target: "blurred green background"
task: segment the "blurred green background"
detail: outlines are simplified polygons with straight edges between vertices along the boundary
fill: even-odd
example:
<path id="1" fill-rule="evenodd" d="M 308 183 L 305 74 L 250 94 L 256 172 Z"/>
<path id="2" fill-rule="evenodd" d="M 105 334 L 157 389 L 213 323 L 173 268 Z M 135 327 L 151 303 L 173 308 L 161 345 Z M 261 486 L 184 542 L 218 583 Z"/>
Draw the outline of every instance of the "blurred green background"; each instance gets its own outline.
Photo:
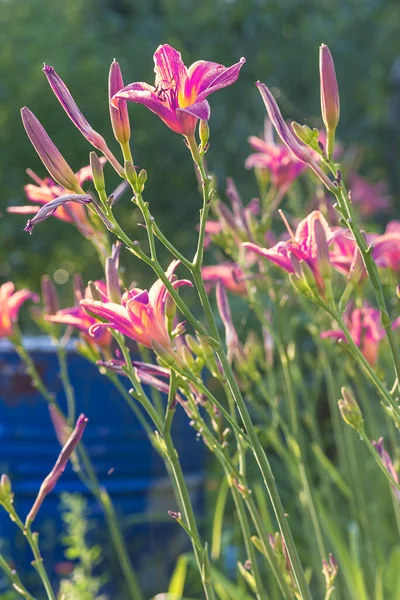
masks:
<path id="1" fill-rule="evenodd" d="M 43 176 L 44 170 L 23 130 L 19 113 L 20 106 L 27 105 L 37 115 L 74 170 L 87 164 L 90 147 L 70 122 L 51 91 L 41 70 L 43 62 L 53 65 L 69 87 L 79 106 L 95 129 L 103 134 L 117 154 L 108 115 L 107 82 L 109 65 L 114 57 L 120 62 L 126 83 L 137 81 L 153 82 L 153 53 L 158 44 L 167 42 L 179 49 L 187 65 L 202 58 L 230 65 L 244 55 L 248 60 L 236 85 L 211 96 L 211 149 L 207 158 L 221 185 L 228 174 L 234 177 L 246 201 L 257 193 L 253 175 L 244 170 L 243 163 L 248 153 L 247 136 L 262 132 L 265 110 L 253 82 L 259 79 L 280 90 L 280 104 L 285 114 L 301 122 L 319 125 L 318 48 L 321 42 L 328 43 L 334 56 L 341 93 L 342 113 L 339 135 L 343 141 L 365 147 L 362 171 L 372 179 L 389 179 L 394 194 L 398 193 L 399 133 L 400 114 L 395 115 L 399 92 L 391 82 L 390 73 L 399 49 L 400 5 L 396 0 L 190 0 L 0 0 L 0 28 L 2 32 L 0 59 L 0 237 L 0 282 L 11 279 L 37 290 L 42 272 L 52 275 L 60 268 L 70 274 L 78 270 L 91 280 L 101 274 L 94 250 L 72 226 L 52 218 L 36 229 L 31 237 L 24 233 L 25 216 L 6 214 L 8 204 L 26 204 L 22 187 L 28 180 L 24 170 L 29 166 Z M 153 213 L 168 235 L 172 235 L 181 248 L 193 246 L 199 199 L 187 150 L 181 139 L 144 107 L 130 104 L 133 134 L 132 143 L 135 162 L 150 173 L 145 197 L 151 204 Z M 135 238 L 144 238 L 144 231 L 136 226 L 137 216 L 127 198 L 117 207 L 125 228 Z M 107 173 L 109 194 L 118 182 L 109 166 Z"/>

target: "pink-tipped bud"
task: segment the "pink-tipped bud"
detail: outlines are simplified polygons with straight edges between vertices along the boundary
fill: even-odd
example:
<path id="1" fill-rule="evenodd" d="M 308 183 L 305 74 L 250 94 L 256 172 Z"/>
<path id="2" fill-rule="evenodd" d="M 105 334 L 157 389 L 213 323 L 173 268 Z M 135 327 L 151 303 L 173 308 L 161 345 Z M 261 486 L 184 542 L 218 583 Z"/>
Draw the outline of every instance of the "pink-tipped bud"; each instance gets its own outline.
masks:
<path id="1" fill-rule="evenodd" d="M 94 151 L 90 153 L 90 164 L 92 175 L 94 185 L 99 194 L 105 193 L 105 182 L 103 170 L 103 166 L 101 161 Z"/>
<path id="2" fill-rule="evenodd" d="M 81 414 L 78 419 L 75 428 L 62 449 L 56 462 L 52 470 L 42 483 L 36 499 L 29 513 L 26 518 L 25 525 L 28 528 L 35 518 L 46 496 L 52 491 L 65 469 L 69 459 L 76 448 L 80 441 L 88 421 L 88 419 L 85 415 Z"/>
<path id="3" fill-rule="evenodd" d="M 113 130 L 116 139 L 122 146 L 126 145 L 129 141 L 131 133 L 127 104 L 126 100 L 119 98 L 118 107 L 113 106 L 110 102 L 110 117 Z M 110 101 L 112 97 L 124 87 L 123 78 L 119 64 L 114 60 L 111 65 L 109 75 L 109 97 Z"/>
<path id="4" fill-rule="evenodd" d="M 41 288 L 43 301 L 46 313 L 46 315 L 52 315 L 56 314 L 60 307 L 58 295 L 54 284 L 51 278 L 47 275 L 43 275 L 41 281 Z"/>
<path id="5" fill-rule="evenodd" d="M 27 107 L 21 108 L 21 116 L 24 127 L 28 136 L 38 155 L 52 178 L 62 187 L 78 194 L 84 193 L 78 181 L 77 177 L 63 157 L 39 121 L 31 111 Z"/>
<path id="6" fill-rule="evenodd" d="M 320 85 L 321 105 L 322 117 L 327 131 L 335 131 L 339 121 L 340 113 L 340 103 L 338 87 L 333 60 L 328 46 L 323 43 L 320 47 L 319 61 L 320 73 Z"/>
<path id="7" fill-rule="evenodd" d="M 68 116 L 74 124 L 91 145 L 100 150 L 122 177 L 124 176 L 123 168 L 118 162 L 108 147 L 106 142 L 102 136 L 92 128 L 78 107 L 66 85 L 51 66 L 44 65 L 43 70 L 54 93 Z"/>

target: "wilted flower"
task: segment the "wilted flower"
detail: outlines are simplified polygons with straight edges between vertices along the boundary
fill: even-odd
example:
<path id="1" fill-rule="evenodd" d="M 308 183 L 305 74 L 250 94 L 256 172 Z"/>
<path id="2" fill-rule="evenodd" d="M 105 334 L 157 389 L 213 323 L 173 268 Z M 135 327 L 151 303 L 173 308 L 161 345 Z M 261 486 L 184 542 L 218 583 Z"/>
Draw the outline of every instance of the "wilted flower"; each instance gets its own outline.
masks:
<path id="1" fill-rule="evenodd" d="M 89 328 L 89 333 L 93 335 L 105 329 L 113 329 L 145 346 L 151 348 L 154 342 L 168 350 L 172 350 L 171 342 L 167 329 L 165 314 L 166 301 L 169 294 L 161 280 L 157 280 L 148 291 L 135 288 L 126 292 L 121 299 L 121 304 L 105 300 L 99 301 L 91 299 L 83 299 L 79 305 L 89 314 L 100 319 L 102 323 L 97 322 Z M 173 261 L 165 273 L 175 288 L 185 285 L 192 285 L 188 280 L 180 280 L 172 281 L 174 272 L 180 261 Z"/>
<path id="2" fill-rule="evenodd" d="M 381 324 L 380 313 L 378 309 L 373 308 L 366 303 L 362 308 L 350 308 L 345 311 L 344 316 L 344 321 L 348 329 L 353 340 L 369 363 L 373 366 L 377 363 L 380 343 L 385 338 L 385 332 Z M 329 330 L 321 333 L 322 338 L 330 338 L 346 340 L 346 336 L 342 330 L 337 329 L 335 330 Z M 392 327 L 398 327 L 400 322 L 395 321 Z"/>
<path id="3" fill-rule="evenodd" d="M 216 291 L 217 306 L 220 316 L 225 328 L 225 335 L 227 350 L 227 356 L 229 361 L 231 361 L 235 352 L 238 348 L 239 344 L 239 340 L 233 321 L 229 303 L 224 284 L 221 280 L 217 282 Z"/>
<path id="4" fill-rule="evenodd" d="M 215 265 L 202 266 L 202 277 L 208 290 L 214 285 L 220 282 L 231 292 L 238 295 L 245 295 L 247 290 L 245 280 L 245 275 L 238 264 L 226 262 Z"/>
<path id="5" fill-rule="evenodd" d="M 324 184 L 330 191 L 335 191 L 335 186 L 317 163 L 313 151 L 298 138 L 289 127 L 281 115 L 279 108 L 271 92 L 265 84 L 257 82 L 257 86 L 260 92 L 267 110 L 269 117 L 282 141 L 298 160 L 310 166 L 315 173 Z"/>
<path id="6" fill-rule="evenodd" d="M 124 170 L 108 147 L 104 138 L 92 128 L 78 107 L 66 85 L 51 66 L 45 65 L 43 70 L 54 93 L 70 119 L 86 139 L 96 148 L 101 151 L 120 176 L 124 177 Z"/>
<path id="7" fill-rule="evenodd" d="M 12 337 L 14 332 L 13 326 L 18 320 L 18 316 L 19 310 L 22 304 L 29 299 L 38 302 L 39 298 L 36 294 L 26 289 L 23 289 L 16 292 L 13 282 L 7 282 L 0 286 L 0 338 L 5 337 Z"/>
<path id="8" fill-rule="evenodd" d="M 65 469 L 69 459 L 79 443 L 81 439 L 89 419 L 83 414 L 81 414 L 78 419 L 75 428 L 66 442 L 52 470 L 42 483 L 36 499 L 29 513 L 26 518 L 25 525 L 28 528 L 35 518 L 46 496 L 52 491 Z"/>
<path id="9" fill-rule="evenodd" d="M 281 241 L 271 248 L 262 248 L 252 243 L 244 243 L 243 246 L 269 260 L 284 269 L 289 273 L 295 273 L 298 269 L 298 265 L 303 262 L 311 269 L 317 285 L 320 291 L 324 291 L 324 284 L 323 280 L 325 276 L 329 275 L 330 261 L 328 247 L 334 238 L 335 233 L 329 226 L 324 216 L 318 211 L 314 211 L 299 223 L 294 235 L 288 241 Z"/>
<path id="10" fill-rule="evenodd" d="M 287 189 L 299 175 L 303 172 L 306 167 L 305 163 L 298 160 L 290 150 L 284 144 L 277 144 L 274 140 L 270 121 L 268 120 L 265 127 L 265 134 L 264 139 L 252 135 L 248 139 L 249 145 L 257 152 L 249 155 L 245 162 L 245 167 L 248 169 L 256 168 L 267 171 L 270 176 L 272 185 L 277 188 L 283 189 Z"/>
<path id="11" fill-rule="evenodd" d="M 40 205 L 14 206 L 8 207 L 7 212 L 17 214 L 36 214 L 42 206 L 47 204 L 51 201 L 70 194 L 70 190 L 62 187 L 49 178 L 40 179 L 33 171 L 29 170 L 27 172 L 37 185 L 29 184 L 24 187 L 25 192 L 29 200 Z M 66 222 L 74 224 L 85 237 L 87 237 L 94 234 L 94 229 L 88 219 L 85 206 L 81 204 L 69 202 L 56 208 L 52 216 Z M 84 182 L 92 179 L 90 167 L 84 167 L 75 174 L 80 187 Z"/>
<path id="12" fill-rule="evenodd" d="M 378 453 L 383 465 L 389 474 L 396 483 L 399 484 L 399 479 L 398 475 L 396 471 L 392 460 L 387 452 L 384 447 L 383 437 L 379 437 L 378 441 L 371 441 Z M 400 491 L 393 484 L 391 487 L 398 501 L 400 501 Z"/>
<path id="13" fill-rule="evenodd" d="M 387 190 L 387 185 L 383 180 L 376 183 L 371 183 L 366 179 L 357 174 L 353 174 L 350 178 L 350 183 L 349 188 L 351 192 L 351 200 L 353 204 L 357 205 L 359 212 L 363 217 L 368 218 L 383 212 L 388 212 L 391 210 L 392 200 Z"/>
<path id="14" fill-rule="evenodd" d="M 217 63 L 205 61 L 197 61 L 188 68 L 184 65 L 180 53 L 169 45 L 165 44 L 158 47 L 154 54 L 155 72 L 156 76 L 154 87 L 146 83 L 140 82 L 129 84 L 115 95 L 111 101 L 114 107 L 118 107 L 120 99 L 127 100 L 144 105 L 159 116 L 173 131 L 189 137 L 193 135 L 198 119 L 208 121 L 210 116 L 210 108 L 206 98 L 209 94 L 232 84 L 237 80 L 241 68 L 246 59 L 242 59 L 233 66 L 227 68 Z"/>
<path id="15" fill-rule="evenodd" d="M 87 286 L 82 294 L 79 283 L 76 279 L 75 288 L 75 292 L 76 306 L 59 310 L 54 314 L 47 314 L 45 318 L 50 322 L 62 324 L 73 327 L 82 333 L 84 338 L 89 344 L 97 346 L 105 351 L 110 348 L 112 337 L 110 332 L 106 329 L 101 329 L 91 332 L 91 328 L 98 323 L 97 319 L 85 311 L 80 304 L 81 300 L 88 299 L 93 300 L 93 289 L 101 300 L 107 303 L 108 299 L 106 285 L 103 281 L 94 281 L 91 286 Z"/>

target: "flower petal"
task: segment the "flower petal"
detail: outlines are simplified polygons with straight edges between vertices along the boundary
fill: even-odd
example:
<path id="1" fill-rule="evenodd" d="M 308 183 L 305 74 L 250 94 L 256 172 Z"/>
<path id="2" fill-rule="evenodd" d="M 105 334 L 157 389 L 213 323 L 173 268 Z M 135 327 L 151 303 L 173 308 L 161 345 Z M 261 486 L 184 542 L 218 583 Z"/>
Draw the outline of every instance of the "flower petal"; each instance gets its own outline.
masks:
<path id="1" fill-rule="evenodd" d="M 215 63 L 210 63 L 214 66 L 211 68 L 207 68 L 202 62 L 196 63 L 189 68 L 190 84 L 194 86 L 197 90 L 197 101 L 202 101 L 210 94 L 216 91 L 232 84 L 238 79 L 241 68 L 246 61 L 243 57 L 239 62 L 227 68 L 222 65 L 215 66 Z"/>
<path id="2" fill-rule="evenodd" d="M 119 98 L 138 103 L 143 105 L 156 114 L 172 129 L 178 133 L 182 133 L 180 124 L 175 113 L 175 111 L 170 108 L 168 103 L 162 101 L 155 92 L 154 88 L 146 83 L 141 82 L 137 82 L 128 85 L 117 93 L 111 100 L 112 105 L 117 107 Z"/>
<path id="3" fill-rule="evenodd" d="M 181 53 L 179 52 L 168 44 L 165 44 L 158 47 L 154 54 L 154 69 L 156 76 L 155 81 L 156 89 L 159 85 L 163 87 L 170 86 L 174 86 L 177 91 L 185 89 L 188 76 L 187 70 L 182 60 Z"/>
<path id="4" fill-rule="evenodd" d="M 210 108 L 209 103 L 205 100 L 200 102 L 196 101 L 196 102 L 184 108 L 178 108 L 176 112 L 184 112 L 189 114 L 202 120 L 208 121 L 210 117 Z"/>

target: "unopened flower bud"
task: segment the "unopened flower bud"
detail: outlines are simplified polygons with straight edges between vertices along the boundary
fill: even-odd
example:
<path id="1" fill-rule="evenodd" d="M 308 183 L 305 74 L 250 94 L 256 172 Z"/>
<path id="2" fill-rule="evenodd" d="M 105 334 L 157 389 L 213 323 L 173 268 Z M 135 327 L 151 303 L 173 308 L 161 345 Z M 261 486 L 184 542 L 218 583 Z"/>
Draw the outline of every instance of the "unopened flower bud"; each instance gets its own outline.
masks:
<path id="1" fill-rule="evenodd" d="M 200 345 L 195 339 L 194 337 L 189 334 L 187 334 L 186 336 L 185 334 L 185 339 L 186 343 L 189 348 L 193 353 L 194 354 L 198 356 L 202 354 L 202 349 Z"/>
<path id="2" fill-rule="evenodd" d="M 208 121 L 204 120 L 200 120 L 199 127 L 199 135 L 202 149 L 204 150 L 207 148 L 210 134 L 210 130 L 209 128 Z"/>
<path id="3" fill-rule="evenodd" d="M 360 432 L 363 430 L 363 424 L 364 422 L 362 414 L 357 402 L 354 397 L 352 393 L 348 388 L 343 387 L 341 388 L 342 398 L 338 402 L 338 406 L 342 417 L 345 422 L 357 431 Z"/>
<path id="4" fill-rule="evenodd" d="M 67 190 L 80 194 L 84 193 L 78 181 L 77 177 L 63 157 L 39 121 L 31 111 L 27 107 L 21 108 L 21 116 L 24 127 L 27 134 L 38 155 L 52 178 L 61 186 Z"/>
<path id="5" fill-rule="evenodd" d="M 90 164 L 94 185 L 99 194 L 102 195 L 105 191 L 105 183 L 102 163 L 99 158 L 95 152 L 90 152 Z"/>
<path id="6" fill-rule="evenodd" d="M 184 362 L 189 369 L 193 371 L 195 367 L 195 360 L 193 355 L 190 351 L 188 347 L 184 344 L 180 349 L 180 354 Z"/>
<path id="7" fill-rule="evenodd" d="M 396 294 L 399 299 L 400 299 L 400 285 L 399 283 L 396 287 Z"/>
<path id="8" fill-rule="evenodd" d="M 313 292 L 317 292 L 318 288 L 317 283 L 315 279 L 315 275 L 311 268 L 306 261 L 302 260 L 300 262 L 302 274 L 304 280 L 308 286 Z"/>
<path id="9" fill-rule="evenodd" d="M 147 180 L 147 171 L 143 169 L 139 172 L 137 179 L 137 184 L 140 192 L 142 192 L 144 189 L 145 184 Z"/>
<path id="10" fill-rule="evenodd" d="M 116 139 L 122 146 L 126 145 L 129 141 L 131 135 L 129 118 L 127 105 L 127 101 L 120 97 L 117 107 L 110 103 L 110 117 L 113 130 Z M 120 67 L 118 63 L 114 60 L 111 65 L 109 75 L 109 100 L 124 87 L 124 84 Z"/>
<path id="11" fill-rule="evenodd" d="M 43 275 L 41 281 L 41 288 L 43 301 L 46 313 L 46 315 L 52 315 L 56 314 L 60 307 L 58 295 L 54 284 L 51 278 L 47 275 Z"/>
<path id="12" fill-rule="evenodd" d="M 327 131 L 335 131 L 339 121 L 340 113 L 340 101 L 335 69 L 332 57 L 328 47 L 324 43 L 320 47 L 320 64 L 320 85 L 321 105 L 322 117 Z"/>
<path id="13" fill-rule="evenodd" d="M 330 552 L 328 560 L 324 559 L 322 561 L 322 571 L 325 581 L 326 589 L 327 593 L 333 591 L 333 584 L 336 577 L 338 573 L 338 565 L 336 560 L 332 553 Z"/>
<path id="14" fill-rule="evenodd" d="M 125 161 L 124 169 L 125 171 L 125 175 L 127 180 L 133 189 L 136 190 L 138 185 L 138 178 L 136 170 L 132 162 L 128 161 Z"/>
<path id="15" fill-rule="evenodd" d="M 302 125 L 296 122 L 292 122 L 291 126 L 296 136 L 303 142 L 307 145 L 320 152 L 318 145 L 318 139 L 319 133 L 316 128 L 311 129 L 308 125 Z"/>
<path id="16" fill-rule="evenodd" d="M 12 502 L 13 500 L 13 495 L 12 491 L 11 482 L 9 478 L 6 474 L 1 475 L 0 484 L 0 503 L 5 502 Z"/>

